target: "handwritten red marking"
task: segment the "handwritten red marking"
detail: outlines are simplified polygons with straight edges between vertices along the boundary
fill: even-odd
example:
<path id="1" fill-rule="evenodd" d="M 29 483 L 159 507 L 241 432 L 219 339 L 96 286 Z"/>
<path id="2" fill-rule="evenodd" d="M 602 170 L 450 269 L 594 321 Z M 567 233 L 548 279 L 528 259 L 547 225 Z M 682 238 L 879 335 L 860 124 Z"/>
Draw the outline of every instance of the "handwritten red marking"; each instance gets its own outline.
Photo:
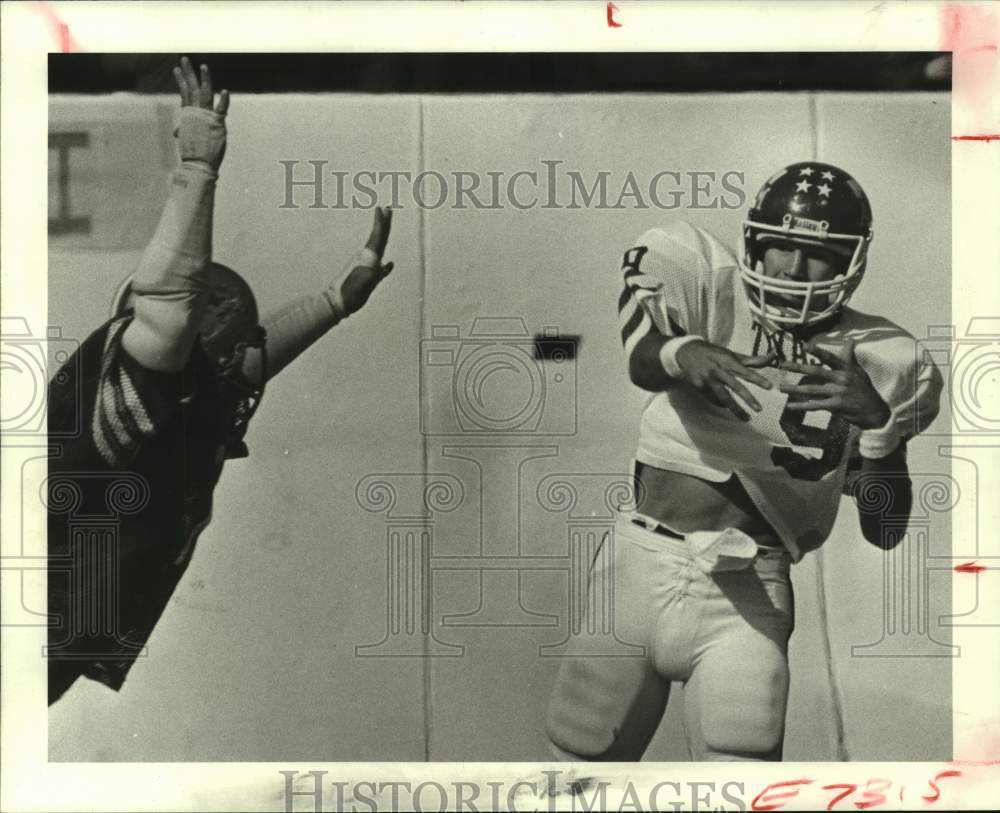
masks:
<path id="1" fill-rule="evenodd" d="M 885 778 L 872 778 L 867 781 L 861 801 L 855 801 L 854 804 L 857 809 L 865 809 L 881 805 L 887 801 L 886 796 L 881 792 L 889 789 L 892 785 L 892 780 Z"/>
<path id="2" fill-rule="evenodd" d="M 784 806 L 784 799 L 795 797 L 799 793 L 798 786 L 811 784 L 813 780 L 809 779 L 797 779 L 769 784 L 752 800 L 751 809 L 759 811 L 771 811 Z M 779 793 L 772 793 L 777 789 L 789 787 L 793 789 Z"/>
<path id="3" fill-rule="evenodd" d="M 940 789 L 937 783 L 940 780 L 947 777 L 958 777 L 962 776 L 962 772 L 957 770 L 950 770 L 941 772 L 928 782 L 933 790 L 933 794 L 924 794 L 921 798 L 928 802 L 935 802 L 941 797 Z"/>
<path id="4" fill-rule="evenodd" d="M 614 14 L 620 9 L 612 2 L 607 3 L 606 11 L 607 23 L 608 27 L 613 28 L 621 27 L 623 25 L 614 19 Z"/>
<path id="5" fill-rule="evenodd" d="M 59 50 L 63 53 L 69 53 L 81 50 L 77 46 L 72 37 L 69 27 L 46 2 L 39 2 L 36 6 L 46 18 L 53 29 L 55 38 L 59 46 Z"/>
<path id="6" fill-rule="evenodd" d="M 953 97 L 970 116 L 981 119 L 971 129 L 993 129 L 995 121 L 986 121 L 982 115 L 990 110 L 996 90 L 997 61 L 1000 56 L 997 46 L 1000 41 L 1000 15 L 984 4 L 968 3 L 947 3 L 941 7 L 939 49 L 952 52 L 952 79 Z"/>
<path id="7" fill-rule="evenodd" d="M 943 10 L 943 16 L 941 24 L 941 50 L 948 51 L 953 51 L 960 42 L 962 29 L 962 10 L 957 6 L 948 4 Z"/>
<path id="8" fill-rule="evenodd" d="M 836 804 L 854 792 L 858 786 L 854 784 L 847 783 L 843 784 L 833 784 L 821 786 L 823 790 L 842 790 L 843 792 L 835 795 L 827 805 L 826 810 L 831 811 Z"/>
<path id="9" fill-rule="evenodd" d="M 972 135 L 952 136 L 952 140 L 957 141 L 982 141 L 987 142 L 996 140 L 1000 140 L 1000 134 L 983 134 L 979 135 Z"/>
<path id="10" fill-rule="evenodd" d="M 987 568 L 974 562 L 969 562 L 958 565 L 953 569 L 957 572 L 964 573 L 980 573 L 986 570 Z"/>

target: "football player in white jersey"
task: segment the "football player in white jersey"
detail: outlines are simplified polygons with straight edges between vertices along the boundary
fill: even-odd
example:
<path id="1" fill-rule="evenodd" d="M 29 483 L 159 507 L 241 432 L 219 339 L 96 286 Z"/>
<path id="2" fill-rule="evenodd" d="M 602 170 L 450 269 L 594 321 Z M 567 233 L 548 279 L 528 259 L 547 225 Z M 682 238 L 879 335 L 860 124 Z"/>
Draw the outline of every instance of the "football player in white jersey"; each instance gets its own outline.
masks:
<path id="1" fill-rule="evenodd" d="M 871 206 L 857 181 L 837 166 L 807 161 L 783 168 L 763 185 L 744 223 L 739 257 L 707 232 L 682 222 L 647 232 L 625 253 L 619 311 L 630 380 L 652 394 L 643 412 L 635 466 L 638 509 L 616 522 L 612 552 L 597 556 L 591 571 L 591 591 L 614 579 L 616 635 L 644 647 L 645 657 L 614 657 L 611 651 L 564 661 L 551 699 L 547 727 L 554 753 L 569 759 L 627 761 L 640 759 L 662 718 L 672 680 L 684 683 L 684 719 L 689 751 L 696 760 L 781 760 L 788 684 L 787 644 L 794 622 L 789 566 L 828 537 L 843 493 L 855 496 L 863 537 L 886 550 L 901 540 L 898 519 L 909 515 L 912 499 L 905 444 L 936 416 L 942 383 L 941 374 L 909 333 L 887 319 L 850 309 L 847 303 L 863 277 L 873 233 Z"/>

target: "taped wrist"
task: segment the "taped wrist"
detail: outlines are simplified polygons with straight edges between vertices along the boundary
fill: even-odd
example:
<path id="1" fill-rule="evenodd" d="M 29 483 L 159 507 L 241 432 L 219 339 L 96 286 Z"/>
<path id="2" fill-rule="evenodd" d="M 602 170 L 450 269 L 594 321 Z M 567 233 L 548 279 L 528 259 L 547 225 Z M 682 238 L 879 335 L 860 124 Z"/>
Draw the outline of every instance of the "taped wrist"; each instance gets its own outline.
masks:
<path id="1" fill-rule="evenodd" d="M 377 253 L 371 249 L 365 247 L 358 253 L 345 270 L 324 293 L 330 308 L 338 321 L 346 318 L 350 315 L 347 311 L 343 298 L 342 289 L 344 282 L 354 269 L 358 267 L 373 268 L 380 268 L 380 259 Z"/>
<path id="2" fill-rule="evenodd" d="M 672 378 L 678 378 L 682 376 L 683 372 L 677 362 L 676 355 L 680 348 L 689 343 L 696 340 L 705 341 L 700 335 L 686 335 L 681 337 L 671 338 L 661 347 L 658 355 L 661 365 L 668 376 Z"/>
<path id="3" fill-rule="evenodd" d="M 226 137 L 225 116 L 210 110 L 196 107 L 186 106 L 179 109 L 174 134 L 177 139 L 181 161 L 201 161 L 213 168 L 218 168 L 226 147 Z"/>
<path id="4" fill-rule="evenodd" d="M 862 457 L 868 459 L 880 459 L 886 457 L 898 448 L 902 438 L 894 416 L 891 416 L 885 426 L 875 429 L 864 430 L 860 433 L 858 441 L 858 448 Z"/>

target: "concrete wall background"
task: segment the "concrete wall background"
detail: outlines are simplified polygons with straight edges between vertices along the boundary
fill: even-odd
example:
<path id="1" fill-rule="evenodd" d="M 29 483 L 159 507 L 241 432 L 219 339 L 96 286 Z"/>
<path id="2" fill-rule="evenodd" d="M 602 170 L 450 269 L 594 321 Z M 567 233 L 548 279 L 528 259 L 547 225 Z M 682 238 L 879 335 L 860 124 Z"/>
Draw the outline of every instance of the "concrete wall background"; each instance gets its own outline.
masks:
<path id="1" fill-rule="evenodd" d="M 627 382 L 616 322 L 620 254 L 646 228 L 681 216 L 735 241 L 743 209 L 417 210 L 404 194 L 387 252 L 398 268 L 365 310 L 338 327 L 278 378 L 269 390 L 248 437 L 252 458 L 229 464 L 217 492 L 214 518 L 174 599 L 120 695 L 81 683 L 50 714 L 50 755 L 56 760 L 546 760 L 543 715 L 559 659 L 539 656 L 539 648 L 566 636 L 567 577 L 557 569 L 523 574 L 433 571 L 432 636 L 415 635 L 416 652 L 464 646 L 462 657 L 357 658 L 355 648 L 386 636 L 387 529 L 423 512 L 418 489 L 434 480 L 462 484 L 450 511 L 433 512 L 434 557 L 509 554 L 566 557 L 568 515 L 545 510 L 536 494 L 547 476 L 569 473 L 584 490 L 570 522 L 604 511 L 599 483 L 627 471 L 644 396 Z M 330 170 L 543 171 L 542 158 L 588 175 L 607 169 L 616 193 L 629 169 L 641 180 L 661 170 L 743 172 L 748 196 L 780 165 L 810 157 L 841 165 L 857 177 L 873 200 L 877 235 L 855 307 L 887 314 L 919 337 L 950 319 L 949 98 L 943 94 L 418 97 L 260 96 L 233 99 L 230 143 L 217 196 L 215 256 L 249 278 L 264 312 L 296 294 L 326 285 L 365 240 L 371 213 L 349 209 L 284 209 L 283 160 L 328 160 Z M 796 611 L 786 759 L 836 759 L 835 688 L 842 698 L 845 744 L 852 759 L 948 759 L 951 754 L 951 659 L 944 657 L 854 657 L 850 647 L 884 639 L 883 556 L 862 540 L 848 503 L 823 551 L 795 567 Z M 113 290 L 135 264 L 154 222 L 171 156 L 167 99 L 116 97 L 51 99 L 50 130 L 93 132 L 90 148 L 71 154 L 69 182 L 75 210 L 96 213 L 91 236 L 52 237 L 49 260 L 49 322 L 79 339 L 106 317 Z M 458 326 L 464 338 L 476 316 L 519 317 L 532 335 L 549 326 L 583 337 L 578 358 L 561 383 L 548 379 L 545 410 L 558 424 L 576 410 L 576 433 L 556 438 L 527 435 L 491 440 L 421 435 L 421 409 L 432 426 L 450 420 L 453 398 L 449 373 L 437 367 L 421 391 L 421 366 L 434 326 Z M 463 627 L 485 594 L 479 618 L 505 618 L 488 600 L 517 593 L 524 620 L 553 626 Z M 388 514 L 363 510 L 355 486 L 371 474 L 393 483 L 399 498 Z M 672 703 L 647 759 L 684 760 L 677 704 Z M 930 582 L 928 616 L 934 638 L 948 640 L 937 619 L 951 607 L 947 574 Z M 950 469 L 931 438 L 911 444 L 912 470 L 946 474 Z M 512 373 L 486 382 L 484 398 L 515 404 L 525 383 Z M 935 553 L 951 549 L 947 514 L 931 514 L 926 524 Z M 827 613 L 832 663 L 825 656 L 822 615 Z M 50 198 L 59 191 L 50 167 Z"/>

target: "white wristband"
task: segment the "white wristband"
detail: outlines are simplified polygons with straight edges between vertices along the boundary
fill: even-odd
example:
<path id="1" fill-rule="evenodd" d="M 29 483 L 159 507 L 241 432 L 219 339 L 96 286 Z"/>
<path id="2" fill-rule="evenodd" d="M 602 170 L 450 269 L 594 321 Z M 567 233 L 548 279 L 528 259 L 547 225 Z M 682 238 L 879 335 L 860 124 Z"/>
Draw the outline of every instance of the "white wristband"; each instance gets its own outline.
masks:
<path id="1" fill-rule="evenodd" d="M 886 425 L 877 429 L 863 430 L 860 434 L 858 442 L 861 456 L 868 459 L 880 459 L 889 455 L 898 447 L 901 441 L 901 436 L 894 418 L 890 417 Z"/>
<path id="2" fill-rule="evenodd" d="M 693 341 L 706 341 L 701 335 L 687 335 L 679 337 L 672 338 L 665 343 L 659 352 L 659 358 L 661 365 L 669 377 L 678 378 L 682 376 L 682 371 L 676 360 L 676 355 L 681 347 Z"/>
<path id="3" fill-rule="evenodd" d="M 381 267 L 379 255 L 374 251 L 366 247 L 361 250 L 357 261 L 357 265 L 369 268 L 379 268 Z"/>
<path id="4" fill-rule="evenodd" d="M 325 292 L 328 301 L 335 317 L 338 321 L 347 318 L 347 314 L 341 290 L 343 284 L 354 268 L 361 267 L 376 269 L 381 268 L 379 254 L 365 246 L 355 257 L 347 268 Z"/>

